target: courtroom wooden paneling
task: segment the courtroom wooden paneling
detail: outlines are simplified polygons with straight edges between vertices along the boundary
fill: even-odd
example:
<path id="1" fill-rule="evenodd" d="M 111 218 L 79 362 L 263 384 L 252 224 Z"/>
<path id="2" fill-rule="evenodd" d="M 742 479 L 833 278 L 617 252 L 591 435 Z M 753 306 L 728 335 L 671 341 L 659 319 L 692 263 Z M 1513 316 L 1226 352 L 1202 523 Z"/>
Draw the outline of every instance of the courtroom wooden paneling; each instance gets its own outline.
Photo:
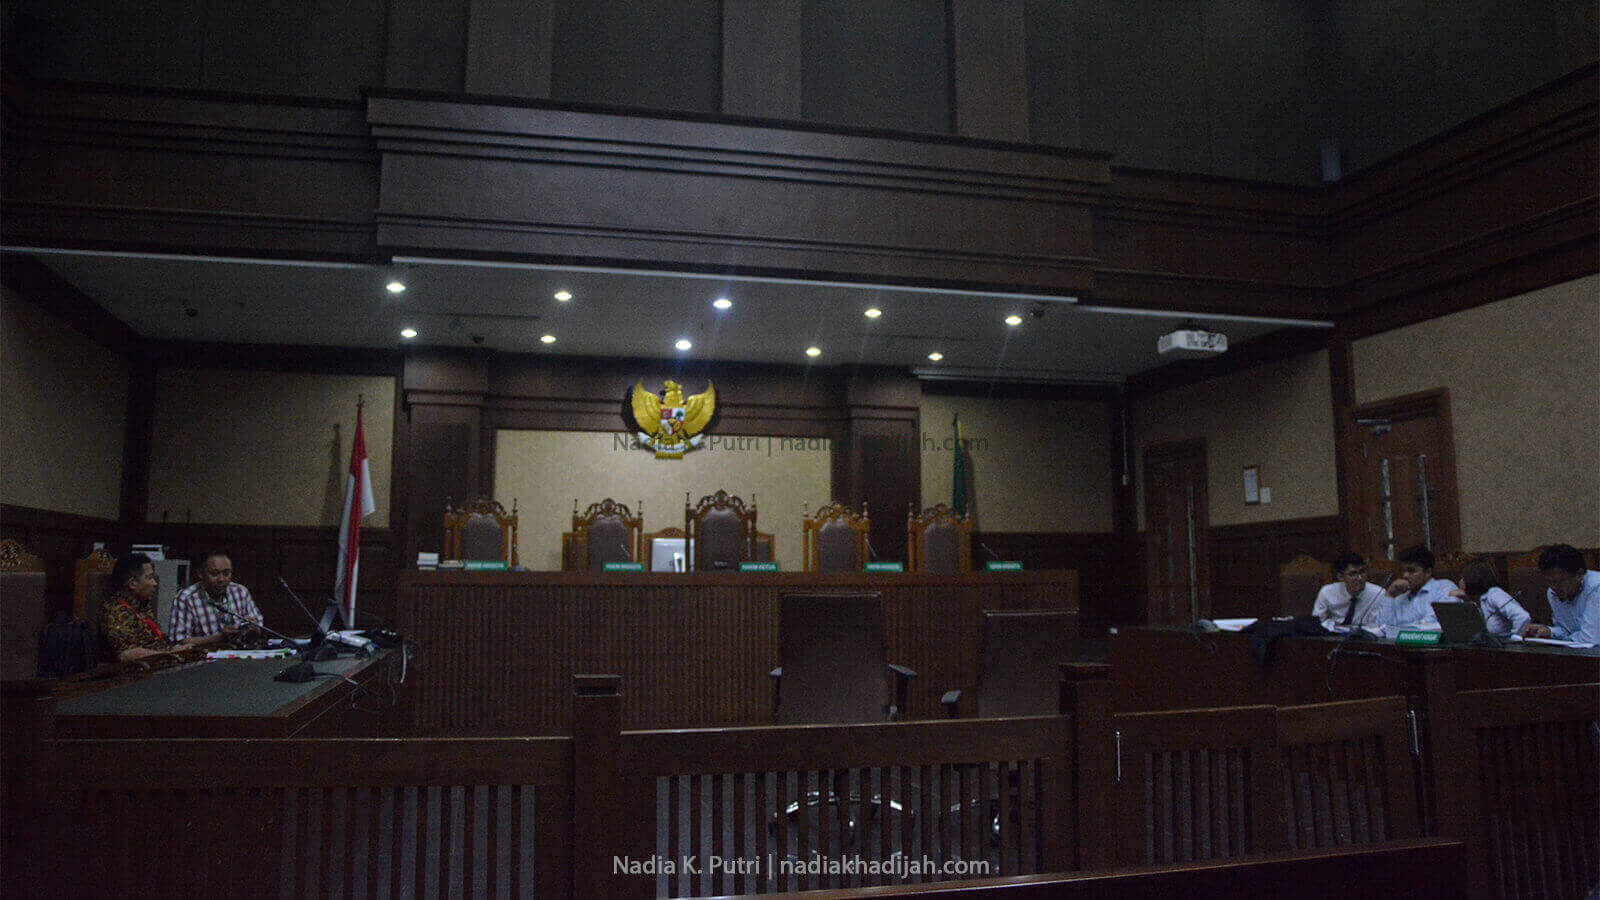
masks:
<path id="1" fill-rule="evenodd" d="M 1343 550 L 1340 518 L 1330 517 L 1211 527 L 1211 608 L 1215 617 L 1268 617 L 1280 614 L 1279 568 L 1285 563 L 1302 554 L 1329 562 Z"/>
<path id="2" fill-rule="evenodd" d="M 672 114 L 645 116 L 556 103 L 493 104 L 385 91 L 369 94 L 366 117 L 381 158 L 383 176 L 377 211 L 379 244 L 396 249 L 607 264 L 637 264 L 686 269 L 720 269 L 932 284 L 1012 284 L 1050 292 L 1075 292 L 1092 288 L 1093 238 L 1088 196 L 1110 178 L 1106 155 L 954 138 L 927 138 Z"/>
<path id="3" fill-rule="evenodd" d="M 7 78 L 7 103 L 18 109 L 16 135 L 7 134 L 3 159 L 9 173 L 0 234 L 9 246 L 45 246 L 376 261 L 374 212 L 378 201 L 377 157 L 359 104 L 232 95 L 135 87 L 38 82 Z"/>
<path id="4" fill-rule="evenodd" d="M 1142 606 L 1132 610 L 1132 598 L 1142 585 L 1129 585 L 1123 557 L 1113 533 L 1068 533 L 978 532 L 972 538 L 974 567 L 981 570 L 987 560 L 1014 560 L 1022 562 L 1026 571 L 1069 570 L 1077 572 L 1081 634 L 1100 635 L 1109 626 L 1137 621 L 1143 616 Z"/>
<path id="5" fill-rule="evenodd" d="M 1077 609 L 1077 582 L 1073 572 L 979 573 L 957 576 L 778 573 L 609 574 L 403 572 L 398 589 L 398 628 L 418 644 L 415 724 L 419 733 L 565 733 L 570 726 L 572 675 L 587 672 L 619 673 L 631 687 L 622 701 L 625 727 L 700 727 L 762 724 L 772 722 L 770 671 L 778 662 L 778 598 L 783 592 L 799 590 L 877 591 L 883 593 L 887 659 L 918 671 L 909 702 L 911 718 L 941 718 L 938 697 L 951 688 L 976 691 L 983 609 Z"/>
<path id="6" fill-rule="evenodd" d="M 1600 115 L 1593 101 L 1600 86 L 1600 67 L 1592 64 L 1337 183 L 1325 198 L 1334 236 L 1330 251 L 1329 268 L 1343 274 L 1332 301 L 1342 316 L 1350 317 L 1354 338 L 1393 328 L 1594 272 L 1600 265 L 1600 248 L 1596 244 L 1600 159 L 1596 152 Z"/>

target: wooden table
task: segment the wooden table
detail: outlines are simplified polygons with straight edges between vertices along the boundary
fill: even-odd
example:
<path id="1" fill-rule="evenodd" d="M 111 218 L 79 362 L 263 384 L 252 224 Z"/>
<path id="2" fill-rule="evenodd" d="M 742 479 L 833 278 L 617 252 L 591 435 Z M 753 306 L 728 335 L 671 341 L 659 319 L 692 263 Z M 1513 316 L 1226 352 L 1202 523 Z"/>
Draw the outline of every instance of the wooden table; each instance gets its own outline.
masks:
<path id="1" fill-rule="evenodd" d="M 53 703 L 54 733 L 57 738 L 263 738 L 361 736 L 391 733 L 404 726 L 398 714 L 398 691 L 390 686 L 398 677 L 401 662 L 398 651 L 383 651 L 371 658 L 346 657 L 314 663 L 318 672 L 339 674 L 301 683 L 277 682 L 272 677 L 294 661 L 290 659 L 201 661 L 154 672 L 124 683 L 61 698 Z"/>
<path id="2" fill-rule="evenodd" d="M 1516 643 L 1500 650 L 1461 646 L 1410 649 L 1379 640 L 1342 643 L 1338 637 L 1286 637 L 1275 642 L 1267 667 L 1260 667 L 1250 651 L 1251 635 L 1233 632 L 1196 633 L 1186 629 L 1136 627 L 1117 629 L 1110 637 L 1107 650 L 1113 678 L 1113 707 L 1120 712 L 1262 704 L 1283 706 L 1394 695 L 1417 697 L 1423 693 L 1422 674 L 1428 661 L 1447 658 L 1453 665 L 1456 690 L 1600 682 L 1600 652 Z"/>
<path id="3" fill-rule="evenodd" d="M 417 734 L 513 735 L 569 733 L 574 674 L 621 674 L 622 718 L 627 728 L 703 727 L 771 724 L 772 689 L 767 673 L 778 664 L 779 596 L 795 591 L 879 592 L 883 598 L 888 661 L 917 670 L 908 705 L 910 718 L 940 718 L 939 696 L 951 688 L 976 691 L 983 610 L 1078 609 L 1077 574 L 1068 570 L 945 575 L 902 573 L 501 573 L 410 572 L 400 575 L 396 625 L 419 649 L 412 724 Z"/>

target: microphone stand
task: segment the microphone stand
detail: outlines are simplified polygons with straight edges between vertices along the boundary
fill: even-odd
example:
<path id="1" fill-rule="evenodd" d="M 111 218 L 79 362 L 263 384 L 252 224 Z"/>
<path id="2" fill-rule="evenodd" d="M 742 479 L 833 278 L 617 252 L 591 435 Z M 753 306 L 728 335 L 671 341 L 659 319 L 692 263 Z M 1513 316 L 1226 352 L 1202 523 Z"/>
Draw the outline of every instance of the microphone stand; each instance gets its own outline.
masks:
<path id="1" fill-rule="evenodd" d="M 313 637 L 312 642 L 316 649 L 318 655 L 325 659 L 330 657 L 320 652 L 327 644 L 327 634 L 323 629 L 321 622 L 313 615 L 307 606 L 297 595 L 281 575 L 278 580 L 280 586 L 283 590 L 307 616 L 313 627 Z"/>
<path id="2" fill-rule="evenodd" d="M 276 682 L 303 683 L 313 680 L 319 676 L 305 650 L 298 645 L 293 639 L 259 622 L 252 622 L 240 616 L 235 612 L 214 601 L 208 596 L 202 596 L 203 600 L 214 609 L 240 623 L 257 627 L 268 633 L 285 641 L 296 650 L 300 657 L 300 661 L 283 670 L 273 678 Z"/>

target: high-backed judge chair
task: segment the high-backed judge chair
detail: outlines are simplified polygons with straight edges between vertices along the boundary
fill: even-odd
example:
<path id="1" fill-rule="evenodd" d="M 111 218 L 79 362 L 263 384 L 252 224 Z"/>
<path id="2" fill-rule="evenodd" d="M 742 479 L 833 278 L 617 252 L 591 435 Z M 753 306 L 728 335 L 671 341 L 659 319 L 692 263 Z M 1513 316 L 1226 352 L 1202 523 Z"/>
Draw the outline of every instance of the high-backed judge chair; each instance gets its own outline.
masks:
<path id="1" fill-rule="evenodd" d="M 578 509 L 578 500 L 574 499 L 572 529 L 564 538 L 569 544 L 563 555 L 564 560 L 570 560 L 570 568 L 575 571 L 602 571 L 607 562 L 622 562 L 647 561 L 642 533 L 642 501 L 639 501 L 639 514 L 634 514 L 627 506 L 608 497 L 597 503 L 590 504 L 580 516 Z"/>
<path id="2" fill-rule="evenodd" d="M 75 562 L 73 603 L 72 616 L 74 620 L 85 620 L 91 594 L 89 583 L 93 574 L 109 575 L 114 567 L 115 561 L 114 557 L 102 547 L 91 552 L 89 556 Z"/>
<path id="3" fill-rule="evenodd" d="M 46 591 L 46 576 L 41 560 L 24 549 L 20 543 L 12 539 L 0 540 L 0 679 L 10 680 L 34 678 L 37 674 L 39 636 L 50 617 L 50 606 Z"/>
<path id="4" fill-rule="evenodd" d="M 976 715 L 980 718 L 1056 715 L 1060 712 L 1060 665 L 1075 660 L 1077 649 L 1076 613 L 1060 610 L 1009 610 L 983 612 L 979 678 L 976 701 Z M 940 700 L 950 718 L 958 717 L 963 691 L 956 689 L 947 692 Z"/>
<path id="5" fill-rule="evenodd" d="M 971 543 L 972 523 L 967 517 L 959 514 L 944 503 L 919 512 L 908 506 L 908 567 L 909 571 L 947 574 L 971 571 Z"/>
<path id="6" fill-rule="evenodd" d="M 867 723 L 902 717 L 910 683 L 916 672 L 886 662 L 882 597 L 876 593 L 789 593 L 780 598 L 779 640 L 780 666 L 769 673 L 774 683 L 774 710 L 779 724 Z M 892 695 L 889 684 L 891 674 L 895 681 Z"/>
<path id="7" fill-rule="evenodd" d="M 496 500 L 481 498 L 458 508 L 447 505 L 444 519 L 446 539 L 445 559 L 484 561 L 504 561 L 511 566 L 518 565 L 517 539 L 516 534 L 518 519 L 515 499 L 510 513 Z"/>
<path id="8" fill-rule="evenodd" d="M 685 531 L 689 542 L 690 568 L 696 571 L 708 571 L 718 569 L 736 569 L 740 563 L 754 560 L 756 537 L 756 509 L 753 496 L 748 508 L 740 498 L 719 490 L 713 494 L 705 496 L 691 507 L 687 492 L 685 498 Z"/>
<path id="9" fill-rule="evenodd" d="M 856 572 L 862 569 L 868 558 L 869 518 L 864 504 L 860 515 L 840 503 L 830 503 L 819 508 L 814 514 L 803 512 L 802 522 L 804 570 L 814 572 Z"/>
<path id="10" fill-rule="evenodd" d="M 1279 616 L 1304 616 L 1312 613 L 1316 597 L 1321 588 L 1332 581 L 1334 576 L 1331 564 L 1306 554 L 1300 554 L 1279 568 L 1280 607 Z"/>

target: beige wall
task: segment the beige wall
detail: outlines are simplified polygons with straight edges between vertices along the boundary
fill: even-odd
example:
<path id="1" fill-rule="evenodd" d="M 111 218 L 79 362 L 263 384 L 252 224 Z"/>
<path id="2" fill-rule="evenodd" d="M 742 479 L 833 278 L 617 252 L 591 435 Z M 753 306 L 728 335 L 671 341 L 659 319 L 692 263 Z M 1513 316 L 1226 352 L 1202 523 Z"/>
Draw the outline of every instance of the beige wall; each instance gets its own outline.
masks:
<path id="1" fill-rule="evenodd" d="M 9 504 L 111 519 L 118 518 L 129 370 L 126 362 L 10 290 L 0 288 L 0 423 L 0 473 L 0 501 Z"/>
<path id="2" fill-rule="evenodd" d="M 1109 414 L 1105 404 L 1085 401 L 1048 401 L 937 396 L 924 394 L 921 407 L 921 495 L 923 506 L 951 502 L 953 457 L 945 442 L 953 436 L 951 421 L 959 413 L 972 469 L 971 508 L 980 529 L 993 532 L 1104 532 L 1112 530 L 1112 504 Z"/>
<path id="3" fill-rule="evenodd" d="M 1559 540 L 1586 548 L 1600 545 L 1600 340 L 1600 276 L 1592 276 L 1359 340 L 1353 345 L 1353 387 L 1358 404 L 1441 387 L 1450 392 L 1464 550 L 1473 551 L 1518 550 Z"/>
<path id="4" fill-rule="evenodd" d="M 1322 351 L 1156 394 L 1137 403 L 1133 415 L 1139 525 L 1144 528 L 1143 457 L 1145 448 L 1164 442 L 1205 438 L 1207 451 L 1209 516 L 1211 525 L 1228 525 L 1338 515 L 1338 504 L 1328 354 Z M 1241 470 L 1248 465 L 1260 466 L 1260 484 L 1271 489 L 1270 504 L 1245 505 Z"/>
<path id="5" fill-rule="evenodd" d="M 801 525 L 804 504 L 813 509 L 830 501 L 831 443 L 818 439 L 800 447 L 786 446 L 784 438 L 716 436 L 702 448 L 676 460 L 656 459 L 653 452 L 619 446 L 617 433 L 499 430 L 496 439 L 494 497 L 509 506 L 515 498 L 519 506 L 519 554 L 522 564 L 532 569 L 559 570 L 561 534 L 570 529 L 574 498 L 582 508 L 609 496 L 638 511 L 642 499 L 645 531 L 682 526 L 685 492 L 694 500 L 722 488 L 758 506 L 757 530 L 774 534 L 774 554 L 781 568 L 794 571 L 803 567 Z"/>
<path id="6" fill-rule="evenodd" d="M 226 524 L 334 526 L 340 521 L 359 396 L 365 395 L 364 431 L 377 511 L 363 523 L 371 528 L 388 526 L 393 436 L 394 378 L 225 370 L 161 369 L 157 374 L 148 511 L 152 521 L 166 513 L 171 520 Z"/>

